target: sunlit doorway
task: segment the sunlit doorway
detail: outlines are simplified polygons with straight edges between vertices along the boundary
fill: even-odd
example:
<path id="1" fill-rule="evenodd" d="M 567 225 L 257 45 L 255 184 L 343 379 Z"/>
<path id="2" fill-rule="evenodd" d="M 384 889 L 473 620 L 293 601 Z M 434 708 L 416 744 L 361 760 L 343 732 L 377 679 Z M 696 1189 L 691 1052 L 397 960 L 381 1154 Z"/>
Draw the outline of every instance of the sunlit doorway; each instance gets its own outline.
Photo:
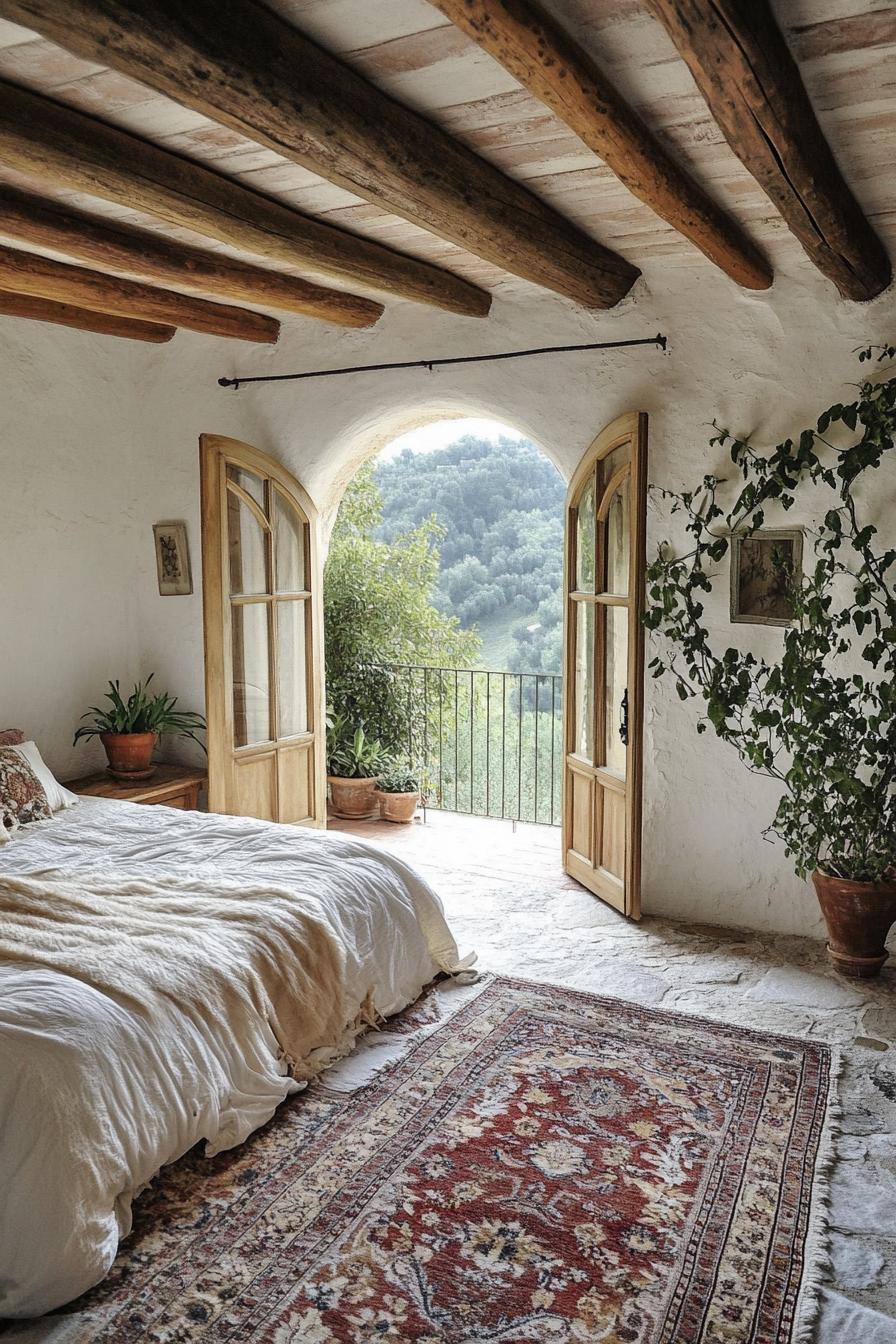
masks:
<path id="1" fill-rule="evenodd" d="M 428 807 L 455 813 L 557 827 L 561 816 L 564 479 L 542 449 L 506 423 L 473 417 L 438 420 L 394 438 L 359 470 L 344 493 L 331 539 L 324 580 L 328 707 L 332 727 L 351 737 L 362 726 L 365 744 L 379 743 L 388 757 L 416 775 Z"/>

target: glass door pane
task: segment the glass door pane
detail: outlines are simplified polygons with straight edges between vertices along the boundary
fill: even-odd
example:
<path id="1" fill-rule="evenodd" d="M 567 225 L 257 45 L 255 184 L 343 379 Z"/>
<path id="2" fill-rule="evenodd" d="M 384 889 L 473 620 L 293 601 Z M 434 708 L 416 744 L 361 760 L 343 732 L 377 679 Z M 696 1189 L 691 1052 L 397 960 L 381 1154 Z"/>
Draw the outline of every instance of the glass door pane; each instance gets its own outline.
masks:
<path id="1" fill-rule="evenodd" d="M 236 493 L 227 490 L 227 530 L 229 559 L 230 591 L 232 595 L 252 595 L 265 593 L 267 589 L 267 575 L 265 533 L 252 509 Z"/>
<path id="2" fill-rule="evenodd" d="M 306 655 L 307 627 L 307 604 L 303 601 L 282 601 L 275 604 L 277 624 L 277 672 L 278 736 L 286 737 L 308 732 L 308 697 Z"/>
<path id="3" fill-rule="evenodd" d="M 600 460 L 597 466 L 598 488 L 598 498 L 602 497 L 612 479 L 622 467 L 627 466 L 632 458 L 628 444 L 615 449 Z"/>
<path id="4" fill-rule="evenodd" d="M 583 757 L 589 761 L 593 760 L 594 664 L 594 606 L 591 602 L 577 601 L 575 605 L 575 660 L 574 683 L 574 731 L 572 749 L 575 754 Z"/>
<path id="5" fill-rule="evenodd" d="M 606 511 L 603 527 L 603 540 L 605 560 L 605 576 L 604 591 L 619 596 L 628 595 L 631 539 L 630 516 L 630 476 L 626 476 L 612 496 Z"/>
<path id="6" fill-rule="evenodd" d="M 226 479 L 235 483 L 243 489 L 259 506 L 263 512 L 265 508 L 264 479 L 256 474 L 229 462 L 226 468 Z"/>
<path id="7" fill-rule="evenodd" d="M 241 747 L 271 740 L 270 706 L 268 602 L 231 604 L 234 740 L 234 747 Z"/>
<path id="8" fill-rule="evenodd" d="M 280 593 L 295 593 L 307 590 L 305 542 L 305 523 L 290 502 L 272 485 L 271 519 L 273 530 L 274 568 L 274 591 Z"/>
<path id="9" fill-rule="evenodd" d="M 574 586 L 575 591 L 594 593 L 595 580 L 595 492 L 593 476 L 580 498 L 576 511 L 576 574 Z"/>
<path id="10" fill-rule="evenodd" d="M 628 647 L 628 610 L 624 607 L 608 606 L 604 609 L 606 624 L 606 657 L 604 681 L 605 703 L 603 743 L 604 763 L 608 769 L 624 777 L 626 770 L 627 753 L 620 729 L 627 720 L 627 709 L 624 701 L 626 694 Z"/>

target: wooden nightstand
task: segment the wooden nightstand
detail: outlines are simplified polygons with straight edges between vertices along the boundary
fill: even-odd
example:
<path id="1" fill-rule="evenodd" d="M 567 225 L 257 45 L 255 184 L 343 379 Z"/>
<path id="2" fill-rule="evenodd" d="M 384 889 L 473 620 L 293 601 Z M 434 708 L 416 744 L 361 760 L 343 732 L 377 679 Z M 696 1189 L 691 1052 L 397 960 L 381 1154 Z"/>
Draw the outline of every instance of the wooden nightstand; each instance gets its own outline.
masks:
<path id="1" fill-rule="evenodd" d="M 145 804 L 159 804 L 185 810 L 197 809 L 200 789 L 206 785 L 207 774 L 199 769 L 175 765 L 159 764 L 151 778 L 133 783 L 117 780 L 104 770 L 66 783 L 66 787 L 77 794 Z"/>

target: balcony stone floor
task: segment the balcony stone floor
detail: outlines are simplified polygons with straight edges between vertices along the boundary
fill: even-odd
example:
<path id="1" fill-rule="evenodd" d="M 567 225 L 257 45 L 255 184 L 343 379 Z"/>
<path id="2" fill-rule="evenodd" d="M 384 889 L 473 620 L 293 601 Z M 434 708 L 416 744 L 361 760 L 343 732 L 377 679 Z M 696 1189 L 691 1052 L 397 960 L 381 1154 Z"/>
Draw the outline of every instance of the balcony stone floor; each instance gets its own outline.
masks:
<path id="1" fill-rule="evenodd" d="M 788 1034 L 821 1038 L 843 1049 L 840 1101 L 843 1113 L 831 1199 L 831 1268 L 816 1336 L 824 1344 L 896 1344 L 896 965 L 871 982 L 850 981 L 832 971 L 821 941 L 646 918 L 638 925 L 624 920 L 561 871 L 558 830 L 429 811 L 427 825 L 332 821 L 330 826 L 360 835 L 401 855 L 424 875 L 442 898 L 462 954 L 475 948 L 480 969 L 520 976 Z"/>

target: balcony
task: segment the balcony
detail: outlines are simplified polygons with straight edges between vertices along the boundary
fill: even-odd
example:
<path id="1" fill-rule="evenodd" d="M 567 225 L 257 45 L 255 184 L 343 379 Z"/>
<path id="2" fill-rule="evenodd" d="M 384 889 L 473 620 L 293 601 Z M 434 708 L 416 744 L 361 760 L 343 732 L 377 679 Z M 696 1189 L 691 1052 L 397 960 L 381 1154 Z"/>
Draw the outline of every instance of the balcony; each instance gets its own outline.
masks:
<path id="1" fill-rule="evenodd" d="M 364 676 L 381 679 L 392 703 L 401 707 L 407 756 L 421 776 L 427 806 L 440 811 L 545 826 L 560 825 L 562 762 L 562 677 L 558 674 L 527 673 L 390 664 L 364 668 Z M 380 725 L 370 724 L 369 731 L 386 737 Z"/>
<path id="2" fill-rule="evenodd" d="M 379 820 L 352 820 L 330 817 L 327 829 L 368 839 L 395 853 L 419 871 L 442 895 L 451 911 L 457 908 L 463 892 L 477 891 L 479 898 L 510 885 L 521 889 L 540 888 L 555 895 L 562 890 L 583 894 L 580 885 L 563 872 L 559 830 L 546 825 L 489 818 L 443 810 L 427 810 L 425 826 L 420 811 L 413 825 L 401 825 Z M 616 922 L 619 916 L 602 906 L 599 916 L 606 910 L 609 921 Z M 588 893 L 588 901 L 598 905 Z"/>

